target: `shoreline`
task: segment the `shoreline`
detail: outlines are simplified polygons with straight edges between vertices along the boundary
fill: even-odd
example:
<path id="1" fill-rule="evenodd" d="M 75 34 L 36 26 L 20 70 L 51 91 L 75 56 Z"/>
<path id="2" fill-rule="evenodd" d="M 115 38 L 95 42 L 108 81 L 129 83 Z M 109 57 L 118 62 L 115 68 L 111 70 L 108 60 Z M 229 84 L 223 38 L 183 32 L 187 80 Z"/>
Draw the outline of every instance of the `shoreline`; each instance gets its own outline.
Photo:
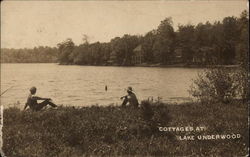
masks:
<path id="1" fill-rule="evenodd" d="M 110 65 L 89 65 L 71 64 L 67 64 L 55 62 L 49 62 L 51 63 L 45 62 L 36 62 L 38 63 L 32 62 L 21 62 L 23 63 L 4 62 L 2 63 L 1 61 L 1 64 L 55 64 L 59 65 L 78 66 L 93 66 L 102 67 L 100 66 L 107 67 L 150 67 L 167 68 L 209 68 L 213 67 L 220 68 L 218 67 L 231 68 L 236 68 L 240 66 L 240 65 L 236 64 L 238 65 L 205 65 L 189 64 L 191 65 L 183 64 L 172 64 L 168 65 L 156 64 L 145 64 L 127 65 L 116 65 L 118 64 Z"/>
<path id="2" fill-rule="evenodd" d="M 159 64 L 143 64 L 127 65 L 120 65 L 116 64 L 112 65 L 84 65 L 74 64 L 70 64 L 56 63 L 59 65 L 69 65 L 86 66 L 105 66 L 110 67 L 108 66 L 115 67 L 151 67 L 168 68 L 202 68 L 217 67 L 234 68 L 241 66 L 239 65 L 205 65 L 189 64 L 191 65 L 183 64 L 171 64 L 167 65 Z"/>

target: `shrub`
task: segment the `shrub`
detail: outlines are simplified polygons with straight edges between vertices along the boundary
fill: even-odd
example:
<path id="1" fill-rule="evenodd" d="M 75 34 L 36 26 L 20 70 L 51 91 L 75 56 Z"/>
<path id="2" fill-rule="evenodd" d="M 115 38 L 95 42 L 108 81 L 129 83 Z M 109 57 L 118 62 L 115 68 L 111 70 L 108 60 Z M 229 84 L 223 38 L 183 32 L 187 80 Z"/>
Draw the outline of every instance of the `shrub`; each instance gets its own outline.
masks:
<path id="1" fill-rule="evenodd" d="M 142 115 L 143 119 L 147 121 L 151 120 L 154 114 L 154 113 L 151 106 L 149 101 L 142 101 L 141 103 Z"/>
<path id="2" fill-rule="evenodd" d="M 215 101 L 224 102 L 228 102 L 233 99 L 238 98 L 242 99 L 246 99 L 247 93 L 247 72 L 241 68 L 237 69 L 227 68 L 219 67 L 221 68 L 215 68 L 207 69 L 200 73 L 198 73 L 198 76 L 196 80 L 194 80 L 190 90 L 189 91 L 190 94 L 195 97 L 199 100 L 203 102 Z"/>

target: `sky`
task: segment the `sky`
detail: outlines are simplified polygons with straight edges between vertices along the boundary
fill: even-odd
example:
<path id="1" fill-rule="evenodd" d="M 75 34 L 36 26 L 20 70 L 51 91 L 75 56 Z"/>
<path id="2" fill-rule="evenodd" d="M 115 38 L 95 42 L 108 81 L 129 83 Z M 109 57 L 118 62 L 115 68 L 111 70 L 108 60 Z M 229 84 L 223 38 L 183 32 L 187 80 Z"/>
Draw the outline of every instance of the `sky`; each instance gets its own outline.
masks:
<path id="1" fill-rule="evenodd" d="M 31 48 L 39 46 L 47 46 L 54 47 L 59 43 L 71 37 L 76 45 L 83 43 L 83 34 L 87 35 L 91 43 L 97 41 L 104 42 L 108 42 L 113 38 L 118 36 L 121 37 L 125 34 L 138 35 L 143 35 L 152 30 L 157 28 L 161 21 L 167 17 L 171 17 L 176 31 L 178 24 L 196 24 L 200 22 L 204 22 L 208 21 L 212 22 L 220 20 L 228 16 L 234 16 L 238 17 L 243 10 L 248 8 L 248 4 L 247 0 L 222 0 L 218 1 L 210 0 L 205 0 L 201 1 L 195 0 L 183 1 L 185 0 L 172 1 L 168 0 L 148 1 L 97 1 L 99 0 L 91 1 L 13 1 L 7 0 L 1 2 L 1 48 Z"/>

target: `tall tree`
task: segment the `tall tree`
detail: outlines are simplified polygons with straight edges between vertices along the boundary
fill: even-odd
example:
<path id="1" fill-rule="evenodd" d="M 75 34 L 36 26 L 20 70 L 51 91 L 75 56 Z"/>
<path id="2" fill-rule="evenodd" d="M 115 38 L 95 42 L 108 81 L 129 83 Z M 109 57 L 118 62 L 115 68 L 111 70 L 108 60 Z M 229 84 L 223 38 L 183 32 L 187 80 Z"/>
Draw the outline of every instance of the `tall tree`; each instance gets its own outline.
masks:
<path id="1" fill-rule="evenodd" d="M 178 46 L 181 50 L 183 59 L 183 61 L 187 63 L 191 63 L 194 53 L 195 46 L 194 48 L 195 42 L 195 26 L 189 24 L 187 25 L 179 25 L 178 28 L 177 36 Z"/>
<path id="2" fill-rule="evenodd" d="M 59 57 L 58 59 L 61 64 L 69 64 L 73 63 L 73 58 L 71 57 L 70 56 L 74 49 L 75 45 L 73 41 L 71 41 L 73 40 L 69 38 L 64 41 L 58 44 L 59 53 Z"/>
<path id="3" fill-rule="evenodd" d="M 173 58 L 175 46 L 175 34 L 171 17 L 169 17 L 162 21 L 158 27 L 157 32 L 157 37 L 154 46 L 154 54 L 156 61 L 161 63 L 166 64 L 170 63 Z"/>
<path id="4" fill-rule="evenodd" d="M 149 32 L 143 37 L 142 48 L 144 52 L 144 56 L 145 62 L 149 63 L 153 63 L 154 59 L 154 55 L 153 51 L 154 45 L 156 38 L 156 34 L 157 34 L 156 30 L 154 30 Z"/>
<path id="5" fill-rule="evenodd" d="M 248 61 L 249 55 L 248 57 L 249 51 L 249 18 L 249 14 L 245 9 L 241 14 L 239 19 L 238 20 L 238 28 L 240 32 L 239 40 L 236 46 L 236 55 L 237 63 L 241 64 L 244 66 L 242 67 L 248 68 L 247 65 L 248 65 Z"/>
<path id="6" fill-rule="evenodd" d="M 224 63 L 227 64 L 233 64 L 234 62 L 236 46 L 237 40 L 239 40 L 239 37 L 240 33 L 237 25 L 237 21 L 236 17 L 228 17 L 224 18 L 222 23 L 223 29 L 222 31 L 223 35 L 223 40 L 222 38 L 223 44 L 223 52 Z"/>

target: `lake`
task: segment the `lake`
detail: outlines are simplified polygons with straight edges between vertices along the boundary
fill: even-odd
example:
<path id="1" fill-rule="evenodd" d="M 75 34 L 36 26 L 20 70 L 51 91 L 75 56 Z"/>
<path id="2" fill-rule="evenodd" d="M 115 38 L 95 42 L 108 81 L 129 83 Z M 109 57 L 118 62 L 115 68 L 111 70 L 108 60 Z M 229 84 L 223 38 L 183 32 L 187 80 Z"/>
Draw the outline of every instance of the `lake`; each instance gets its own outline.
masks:
<path id="1" fill-rule="evenodd" d="M 25 103 L 31 86 L 37 86 L 37 95 L 43 97 L 51 97 L 56 104 L 79 106 L 93 105 L 97 104 L 102 105 L 112 104 L 116 105 L 121 103 L 120 97 L 126 94 L 126 89 L 128 86 L 132 86 L 139 100 L 139 101 L 153 97 L 155 101 L 159 97 L 164 102 L 169 102 L 173 103 L 183 101 L 190 101 L 191 98 L 187 90 L 189 89 L 193 79 L 197 76 L 197 72 L 203 69 L 189 68 L 171 68 L 149 67 L 123 67 L 101 66 L 87 66 L 65 65 L 61 65 L 49 63 L 40 64 L 34 63 L 26 64 L 22 63 L 16 64 L 1 64 L 1 93 L 12 86 L 15 86 L 1 96 L 1 105 L 8 106 L 15 104 L 22 108 Z M 106 84 L 108 88 L 107 92 L 105 88 Z"/>

